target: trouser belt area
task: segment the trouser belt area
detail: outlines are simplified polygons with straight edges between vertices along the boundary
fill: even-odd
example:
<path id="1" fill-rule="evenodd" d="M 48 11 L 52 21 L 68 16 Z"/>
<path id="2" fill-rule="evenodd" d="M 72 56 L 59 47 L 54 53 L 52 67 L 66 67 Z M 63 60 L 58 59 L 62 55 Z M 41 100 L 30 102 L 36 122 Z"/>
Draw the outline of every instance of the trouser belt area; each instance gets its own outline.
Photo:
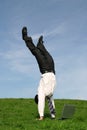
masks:
<path id="1" fill-rule="evenodd" d="M 52 70 L 47 71 L 49 70 L 47 70 L 42 73 L 43 74 L 51 72 L 54 73 L 54 71 Z"/>

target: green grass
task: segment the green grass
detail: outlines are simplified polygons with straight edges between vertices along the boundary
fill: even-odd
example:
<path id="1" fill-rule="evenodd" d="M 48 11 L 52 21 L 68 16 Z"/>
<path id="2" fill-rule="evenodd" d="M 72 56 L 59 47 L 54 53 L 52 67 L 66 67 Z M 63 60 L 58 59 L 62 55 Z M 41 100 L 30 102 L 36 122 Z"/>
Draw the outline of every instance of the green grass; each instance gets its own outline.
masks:
<path id="1" fill-rule="evenodd" d="M 87 130 L 87 101 L 73 100 L 55 100 L 56 108 L 56 119 L 51 121 L 49 113 L 48 105 L 46 103 L 45 114 L 45 119 L 42 121 L 37 121 L 36 118 L 38 117 L 37 106 L 34 102 L 34 100 L 32 99 L 0 99 L 0 130 Z M 74 115 L 73 118 L 65 120 L 58 120 L 59 116 L 60 117 L 62 109 L 65 103 L 68 104 L 74 104 L 76 106 L 76 110 Z"/>

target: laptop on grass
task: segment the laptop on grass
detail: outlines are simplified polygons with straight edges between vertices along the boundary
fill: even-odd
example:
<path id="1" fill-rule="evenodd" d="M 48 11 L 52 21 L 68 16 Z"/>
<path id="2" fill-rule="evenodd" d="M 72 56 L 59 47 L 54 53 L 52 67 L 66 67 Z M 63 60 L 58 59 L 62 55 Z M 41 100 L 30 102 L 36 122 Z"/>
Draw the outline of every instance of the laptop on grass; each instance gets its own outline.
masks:
<path id="1" fill-rule="evenodd" d="M 75 106 L 70 104 L 65 104 L 62 111 L 61 118 L 60 116 L 59 120 L 69 119 L 67 118 L 72 118 L 72 117 L 75 112 Z"/>

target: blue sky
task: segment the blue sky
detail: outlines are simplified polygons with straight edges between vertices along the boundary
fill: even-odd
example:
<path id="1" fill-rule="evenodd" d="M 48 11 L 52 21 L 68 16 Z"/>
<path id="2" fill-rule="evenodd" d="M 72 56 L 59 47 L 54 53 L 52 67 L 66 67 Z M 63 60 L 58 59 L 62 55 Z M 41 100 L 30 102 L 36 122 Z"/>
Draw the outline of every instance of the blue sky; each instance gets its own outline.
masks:
<path id="1" fill-rule="evenodd" d="M 28 30 L 28 35 L 32 36 L 34 43 L 37 44 L 37 41 L 40 35 L 44 35 L 44 43 L 46 47 L 53 57 L 55 61 L 56 72 L 57 84 L 54 94 L 54 98 L 63 99 L 82 99 L 87 100 L 87 0 L 31 0 L 1 0 L 0 3 L 0 98 L 33 98 L 37 91 L 38 86 L 41 74 L 40 74 L 37 63 L 34 57 L 30 52 L 22 39 L 21 35 L 21 31 L 23 26 L 27 26 Z"/>

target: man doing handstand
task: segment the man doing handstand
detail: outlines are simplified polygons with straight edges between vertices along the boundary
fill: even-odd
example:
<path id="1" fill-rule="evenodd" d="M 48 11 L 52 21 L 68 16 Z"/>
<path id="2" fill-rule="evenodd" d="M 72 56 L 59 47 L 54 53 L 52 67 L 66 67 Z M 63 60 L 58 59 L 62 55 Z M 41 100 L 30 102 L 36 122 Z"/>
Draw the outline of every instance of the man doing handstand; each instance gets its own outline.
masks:
<path id="1" fill-rule="evenodd" d="M 35 57 L 38 63 L 41 74 L 41 78 L 38 89 L 38 112 L 40 117 L 39 120 L 43 120 L 44 118 L 44 113 L 45 103 L 45 99 L 49 100 L 48 101 L 51 117 L 52 118 L 54 119 L 55 117 L 55 106 L 53 98 L 53 94 L 56 83 L 55 70 L 54 61 L 52 57 L 47 50 L 43 44 L 43 36 L 40 36 L 40 38 L 38 40 L 37 46 L 35 46 L 31 37 L 27 35 L 27 28 L 25 27 L 23 27 L 22 32 L 22 37 L 25 42 L 27 47 L 28 47 L 31 52 Z"/>

